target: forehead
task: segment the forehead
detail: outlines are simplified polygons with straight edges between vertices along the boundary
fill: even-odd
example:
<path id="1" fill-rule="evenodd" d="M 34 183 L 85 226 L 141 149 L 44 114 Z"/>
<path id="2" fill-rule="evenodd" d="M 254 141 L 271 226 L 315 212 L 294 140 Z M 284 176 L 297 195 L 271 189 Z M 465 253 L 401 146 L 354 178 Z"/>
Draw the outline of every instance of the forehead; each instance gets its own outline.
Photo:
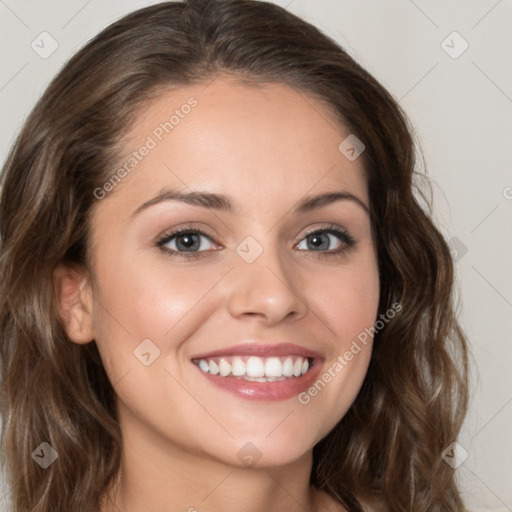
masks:
<path id="1" fill-rule="evenodd" d="M 146 200 L 163 188 L 170 187 L 182 190 L 199 189 L 231 196 L 241 209 L 298 200 L 302 195 L 342 189 L 354 193 L 367 203 L 367 190 L 361 157 L 352 162 L 340 152 L 339 145 L 350 134 L 328 107 L 317 100 L 284 84 L 276 83 L 260 84 L 256 86 L 244 84 L 231 77 L 166 91 L 140 110 L 122 144 L 122 157 L 119 163 L 126 171 L 107 202 L 135 209 L 142 200 Z"/>

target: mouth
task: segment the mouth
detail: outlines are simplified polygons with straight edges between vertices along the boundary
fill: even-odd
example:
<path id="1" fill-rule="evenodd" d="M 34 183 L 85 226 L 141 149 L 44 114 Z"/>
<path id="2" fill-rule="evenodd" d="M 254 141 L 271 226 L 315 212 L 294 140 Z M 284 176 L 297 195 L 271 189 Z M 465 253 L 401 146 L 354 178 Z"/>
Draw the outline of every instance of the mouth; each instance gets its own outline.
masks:
<path id="1" fill-rule="evenodd" d="M 239 345 L 209 353 L 196 355 L 191 358 L 192 362 L 207 379 L 214 385 L 245 399 L 254 400 L 284 400 L 297 395 L 308 388 L 319 373 L 323 358 L 317 353 L 292 344 L 283 344 L 270 346 L 250 343 Z"/>
<path id="2" fill-rule="evenodd" d="M 197 359 L 193 359 L 193 363 L 197 365 L 201 371 L 207 374 L 214 375 L 225 378 L 234 378 L 252 382 L 273 382 L 299 378 L 307 373 L 314 364 L 314 359 L 295 355 L 266 357 L 250 356 L 240 356 L 213 357 Z"/>

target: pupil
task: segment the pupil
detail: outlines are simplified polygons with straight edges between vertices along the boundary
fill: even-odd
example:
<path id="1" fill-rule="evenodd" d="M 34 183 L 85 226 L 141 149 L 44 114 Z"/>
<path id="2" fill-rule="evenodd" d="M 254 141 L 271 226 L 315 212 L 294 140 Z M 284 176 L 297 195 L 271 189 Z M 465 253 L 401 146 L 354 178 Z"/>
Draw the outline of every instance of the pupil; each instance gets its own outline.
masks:
<path id="1" fill-rule="evenodd" d="M 325 236 L 322 241 L 322 235 L 314 234 L 316 235 L 310 235 L 310 244 L 316 248 L 328 249 L 328 239 L 326 240 Z"/>
<path id="2" fill-rule="evenodd" d="M 186 234 L 180 235 L 177 239 L 177 245 L 178 249 L 182 249 L 186 250 L 197 249 L 198 243 L 198 236 L 194 234 L 188 233 L 190 234 Z"/>

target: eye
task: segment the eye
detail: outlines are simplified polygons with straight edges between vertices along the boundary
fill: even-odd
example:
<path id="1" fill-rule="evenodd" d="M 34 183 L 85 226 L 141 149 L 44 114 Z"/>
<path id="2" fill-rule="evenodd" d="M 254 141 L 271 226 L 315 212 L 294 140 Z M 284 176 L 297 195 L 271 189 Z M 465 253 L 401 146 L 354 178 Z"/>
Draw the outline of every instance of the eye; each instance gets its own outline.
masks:
<path id="1" fill-rule="evenodd" d="M 343 253 L 355 245 L 355 240 L 349 233 L 342 229 L 334 226 L 331 226 L 326 228 L 317 229 L 308 233 L 297 246 L 298 249 L 316 252 L 326 253 L 326 255 L 331 255 Z"/>
<path id="2" fill-rule="evenodd" d="M 215 250 L 216 246 L 211 237 L 200 229 L 184 227 L 165 234 L 156 241 L 156 245 L 163 251 L 171 256 L 175 256 L 189 258 L 198 257 L 203 253 L 208 251 Z M 310 231 L 300 242 L 296 247 L 300 250 L 304 250 L 313 252 L 317 252 L 325 256 L 331 256 L 340 255 L 344 253 L 354 246 L 356 242 L 352 236 L 345 230 L 336 226 L 330 226 Z"/>
<path id="3" fill-rule="evenodd" d="M 183 228 L 167 233 L 157 241 L 156 245 L 166 252 L 170 253 L 172 255 L 180 254 L 186 256 L 191 256 L 195 253 L 211 250 L 215 245 L 214 243 L 208 235 L 199 229 Z"/>

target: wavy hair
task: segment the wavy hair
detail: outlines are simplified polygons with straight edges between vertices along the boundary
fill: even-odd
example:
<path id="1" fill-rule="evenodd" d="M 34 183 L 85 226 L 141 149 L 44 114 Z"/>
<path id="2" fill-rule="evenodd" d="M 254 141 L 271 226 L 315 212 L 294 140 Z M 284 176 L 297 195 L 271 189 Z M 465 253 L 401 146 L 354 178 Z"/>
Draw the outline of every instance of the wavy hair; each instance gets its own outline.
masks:
<path id="1" fill-rule="evenodd" d="M 249 0 L 190 0 L 156 4 L 128 15 L 106 28 L 69 60 L 47 88 L 23 126 L 9 154 L 0 179 L 0 347 L 1 369 L 2 461 L 11 491 L 14 512 L 90 512 L 98 509 L 104 494 L 117 474 L 120 465 L 121 435 L 115 412 L 115 392 L 105 372 L 95 342 L 80 346 L 69 341 L 59 316 L 54 271 L 61 264 L 89 269 L 89 220 L 96 201 L 93 191 L 105 182 L 120 155 L 120 143 L 140 109 L 163 90 L 208 81 L 220 75 L 230 75 L 250 83 L 275 82 L 285 84 L 326 104 L 342 123 L 366 145 L 363 160 L 369 191 L 372 224 L 377 250 L 381 288 L 380 315 L 398 301 L 403 309 L 376 334 L 368 373 L 354 404 L 332 431 L 314 447 L 311 484 L 327 492 L 351 511 L 434 512 L 462 512 L 463 504 L 454 479 L 454 470 L 441 459 L 442 451 L 456 439 L 467 408 L 467 343 L 453 310 L 453 264 L 447 243 L 431 219 L 431 208 L 416 187 L 416 143 L 411 126 L 395 99 L 335 42 L 308 23 L 273 4 Z M 58 449 L 58 462 L 43 470 L 30 456 L 43 441 Z"/>

